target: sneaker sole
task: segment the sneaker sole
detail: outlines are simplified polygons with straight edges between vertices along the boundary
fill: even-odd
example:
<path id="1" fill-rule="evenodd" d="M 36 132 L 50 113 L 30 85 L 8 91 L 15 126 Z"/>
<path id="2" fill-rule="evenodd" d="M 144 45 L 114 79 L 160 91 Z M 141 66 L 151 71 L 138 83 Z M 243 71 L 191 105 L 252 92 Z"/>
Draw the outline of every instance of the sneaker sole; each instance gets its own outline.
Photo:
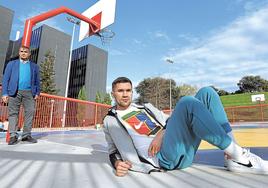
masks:
<path id="1" fill-rule="evenodd" d="M 36 144 L 38 142 L 32 142 L 24 141 L 20 141 L 24 144 Z"/>
<path id="2" fill-rule="evenodd" d="M 20 142 L 19 141 L 18 139 L 15 143 L 11 144 L 8 143 L 8 145 L 13 146 L 11 145 L 16 145 Z"/>
<path id="3" fill-rule="evenodd" d="M 255 174 L 268 175 L 268 171 L 262 171 L 257 169 L 240 167 L 235 167 L 233 168 L 227 167 L 227 171 L 228 170 L 232 172 L 239 173 L 244 173 Z"/>

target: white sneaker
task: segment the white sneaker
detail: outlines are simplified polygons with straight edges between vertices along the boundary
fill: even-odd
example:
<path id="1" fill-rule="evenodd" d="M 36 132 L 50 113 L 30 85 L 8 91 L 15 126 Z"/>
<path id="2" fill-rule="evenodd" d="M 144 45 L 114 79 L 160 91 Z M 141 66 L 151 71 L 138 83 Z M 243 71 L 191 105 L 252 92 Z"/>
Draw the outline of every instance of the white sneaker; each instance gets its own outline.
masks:
<path id="1" fill-rule="evenodd" d="M 229 159 L 231 159 L 231 157 L 225 153 L 224 154 L 224 161 L 223 165 L 226 169 L 227 167 L 228 163 L 227 165 Z"/>
<path id="2" fill-rule="evenodd" d="M 227 159 L 227 169 L 230 171 L 244 173 L 263 174 L 268 174 L 268 161 L 266 161 L 262 159 L 258 156 L 252 153 L 248 150 L 247 149 L 243 149 L 243 153 L 242 155 L 243 159 L 241 161 L 237 161 L 232 159 Z M 244 161 L 248 160 L 247 161 L 247 162 Z M 241 162 L 242 161 L 244 162 Z"/>
<path id="3" fill-rule="evenodd" d="M 228 166 L 228 159 L 224 158 L 224 163 L 223 165 L 226 169 Z"/>

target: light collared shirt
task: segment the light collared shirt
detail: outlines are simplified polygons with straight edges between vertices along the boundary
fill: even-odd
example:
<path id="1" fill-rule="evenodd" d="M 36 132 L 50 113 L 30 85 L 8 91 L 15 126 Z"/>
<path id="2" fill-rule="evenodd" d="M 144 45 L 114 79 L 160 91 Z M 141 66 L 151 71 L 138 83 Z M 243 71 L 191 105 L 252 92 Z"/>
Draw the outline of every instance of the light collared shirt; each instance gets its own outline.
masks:
<path id="1" fill-rule="evenodd" d="M 29 61 L 30 60 L 23 61 L 25 60 L 20 59 L 20 62 L 24 64 L 28 63 Z"/>

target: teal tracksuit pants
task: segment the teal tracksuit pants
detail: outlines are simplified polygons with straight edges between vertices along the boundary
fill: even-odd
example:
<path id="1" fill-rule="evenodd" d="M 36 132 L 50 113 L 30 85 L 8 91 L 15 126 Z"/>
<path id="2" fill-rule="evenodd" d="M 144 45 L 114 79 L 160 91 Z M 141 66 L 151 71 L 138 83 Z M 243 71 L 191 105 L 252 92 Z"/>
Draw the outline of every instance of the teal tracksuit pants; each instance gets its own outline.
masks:
<path id="1" fill-rule="evenodd" d="M 157 155 L 161 167 L 171 170 L 177 168 L 185 168 L 191 165 L 197 150 L 202 139 L 223 150 L 231 144 L 231 138 L 226 134 L 232 130 L 229 123 L 222 104 L 218 95 L 212 87 L 204 87 L 198 91 L 195 97 L 190 96 L 182 97 L 177 104 L 167 124 L 160 151 Z"/>

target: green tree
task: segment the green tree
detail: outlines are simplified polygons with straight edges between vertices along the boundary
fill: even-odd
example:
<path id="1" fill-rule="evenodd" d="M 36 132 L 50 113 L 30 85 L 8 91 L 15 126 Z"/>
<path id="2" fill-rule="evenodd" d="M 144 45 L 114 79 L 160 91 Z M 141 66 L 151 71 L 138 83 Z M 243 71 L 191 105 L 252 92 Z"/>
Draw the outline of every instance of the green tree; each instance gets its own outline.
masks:
<path id="1" fill-rule="evenodd" d="M 79 91 L 78 95 L 78 99 L 83 100 L 87 100 L 86 89 L 85 91 L 85 86 L 83 86 Z"/>
<path id="2" fill-rule="evenodd" d="M 239 88 L 239 89 L 242 93 L 249 92 L 258 92 L 267 91 L 268 87 L 268 81 L 264 79 L 259 76 L 244 76 L 237 84 Z"/>
<path id="3" fill-rule="evenodd" d="M 55 58 L 52 54 L 50 50 L 48 50 L 45 54 L 45 60 L 41 62 L 40 67 L 40 78 L 41 84 L 40 82 L 41 92 L 42 92 L 50 94 L 56 94 L 60 91 L 57 89 L 56 90 L 55 77 L 55 69 L 54 71 Z"/>
<path id="4" fill-rule="evenodd" d="M 102 101 L 102 97 L 100 92 L 99 91 L 96 93 L 95 102 L 97 103 L 101 103 Z"/>
<path id="5" fill-rule="evenodd" d="M 136 102 L 141 104 L 143 103 L 147 103 L 147 102 L 151 103 L 155 106 L 160 109 L 167 109 L 169 108 L 170 98 L 170 79 L 167 79 L 159 77 L 154 77 L 156 78 L 147 78 L 140 82 L 137 87 L 135 87 L 136 92 L 140 95 L 139 96 L 136 100 Z M 174 80 L 171 80 L 171 94 L 172 106 L 174 107 L 175 104 L 178 98 L 178 91 L 176 88 L 176 84 Z"/>
<path id="6" fill-rule="evenodd" d="M 195 94 L 197 91 L 197 87 L 186 84 L 182 84 L 184 85 L 178 86 L 179 92 L 179 97 L 186 96 L 191 96 L 195 95 Z"/>
<path id="7" fill-rule="evenodd" d="M 110 94 L 108 93 L 107 92 L 104 96 L 103 100 L 103 104 L 111 105 L 112 104 L 112 100 Z"/>
<path id="8" fill-rule="evenodd" d="M 215 86 L 209 86 L 211 87 L 217 92 L 219 96 L 229 95 L 230 93 L 224 90 L 216 88 Z"/>
<path id="9" fill-rule="evenodd" d="M 104 104 L 111 105 L 112 101 L 111 97 L 109 93 L 106 93 L 102 94 L 102 93 L 98 91 L 96 94 L 95 102 L 98 103 Z"/>
<path id="10" fill-rule="evenodd" d="M 79 125 L 83 125 L 84 120 L 86 116 L 86 107 L 87 105 L 83 103 L 77 103 L 77 115 L 76 113 L 77 120 Z M 85 86 L 83 86 L 79 91 L 78 95 L 78 99 L 83 100 L 87 100 L 86 89 L 85 91 Z"/>

